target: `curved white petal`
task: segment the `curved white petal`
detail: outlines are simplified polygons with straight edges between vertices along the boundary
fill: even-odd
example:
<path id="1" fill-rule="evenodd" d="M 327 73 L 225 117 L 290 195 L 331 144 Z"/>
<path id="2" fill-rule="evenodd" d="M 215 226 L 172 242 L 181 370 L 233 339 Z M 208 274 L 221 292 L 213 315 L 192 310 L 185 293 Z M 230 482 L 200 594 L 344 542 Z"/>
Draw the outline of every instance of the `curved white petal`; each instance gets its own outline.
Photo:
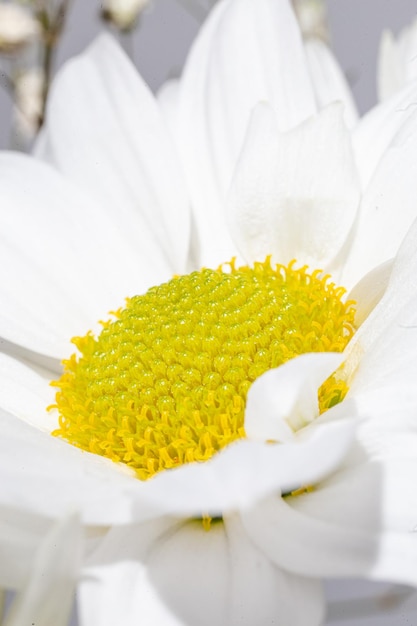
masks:
<path id="1" fill-rule="evenodd" d="M 361 119 L 353 131 L 352 136 L 355 158 L 362 183 L 362 188 L 366 189 L 382 157 L 398 132 L 410 117 L 414 115 L 417 99 L 417 81 L 406 86 L 397 94 L 381 104 L 375 107 Z"/>
<path id="2" fill-rule="evenodd" d="M 93 623 L 98 626 L 111 626 L 122 621 L 125 626 L 153 626 L 160 623 L 169 626 L 181 626 L 198 624 L 202 626 L 227 626 L 229 559 L 226 536 L 222 524 L 214 524 L 209 532 L 205 531 L 200 521 L 190 521 L 181 525 L 172 524 L 162 535 L 160 520 L 157 524 L 159 537 L 150 538 L 149 528 L 131 527 L 117 531 L 120 539 L 125 535 L 129 538 L 134 556 L 128 556 L 117 562 L 110 562 L 112 556 L 109 552 L 109 563 L 87 567 L 80 588 L 80 616 L 81 626 Z M 140 555 L 134 547 L 137 541 L 147 547 Z M 142 537 L 142 529 L 147 537 L 146 544 Z"/>
<path id="3" fill-rule="evenodd" d="M 393 260 L 391 259 L 373 269 L 364 276 L 353 288 L 348 295 L 346 299 L 355 301 L 355 323 L 358 328 L 361 325 L 372 311 L 381 299 L 385 292 L 390 279 L 393 264 Z"/>
<path id="4" fill-rule="evenodd" d="M 344 250 L 354 223 L 359 202 L 359 188 L 349 134 L 344 124 L 341 106 L 335 104 L 286 134 L 277 134 L 273 110 L 265 105 L 259 105 L 253 114 L 243 150 L 236 171 L 228 201 L 230 229 L 241 253 L 246 260 L 252 261 L 272 254 L 275 261 L 286 263 L 295 258 L 301 263 L 311 264 L 314 268 L 321 267 L 336 269 L 343 259 Z"/>
<path id="5" fill-rule="evenodd" d="M 322 427 L 304 431 L 303 436 L 287 444 L 263 444 L 247 441 L 237 442 L 216 455 L 210 462 L 184 466 L 179 470 L 161 473 L 149 485 L 149 508 L 153 504 L 155 508 L 170 514 L 191 514 L 198 515 L 202 511 L 206 511 L 215 516 L 225 512 L 250 507 L 265 494 L 280 490 L 286 492 L 315 481 L 318 476 L 325 476 L 341 463 L 351 444 L 355 425 L 354 421 L 346 420 L 327 424 Z"/>
<path id="6" fill-rule="evenodd" d="M 181 140 L 179 148 L 194 208 L 201 249 L 201 263 L 211 265 L 220 263 L 234 254 L 234 247 L 227 235 L 224 218 L 224 202 L 252 109 L 260 101 L 269 101 L 276 112 L 279 129 L 284 132 L 315 112 L 314 97 L 306 65 L 304 51 L 298 27 L 287 0 L 278 3 L 273 0 L 231 0 L 217 5 L 204 26 L 188 58 L 180 85 L 179 102 L 179 136 Z"/>
<path id="7" fill-rule="evenodd" d="M 315 428 L 293 443 L 280 445 L 272 445 L 243 441 L 230 445 L 209 462 L 184 465 L 179 469 L 162 472 L 149 481 L 141 482 L 107 459 L 80 450 L 47 434 L 34 429 L 16 418 L 1 412 L 0 468 L 3 479 L 0 488 L 0 505 L 20 507 L 24 510 L 54 517 L 65 514 L 70 507 L 81 510 L 83 522 L 98 525 L 150 519 L 163 515 L 200 516 L 206 512 L 215 515 L 249 506 L 269 493 L 281 490 L 285 492 L 321 479 L 339 465 L 350 446 L 355 425 L 353 420 L 338 421 Z"/>
<path id="8" fill-rule="evenodd" d="M 351 285 L 358 281 L 363 274 L 394 256 L 407 232 L 417 215 L 417 208 L 414 196 L 417 171 L 417 112 L 414 112 L 404 123 L 381 159 L 363 197 L 360 209 L 358 222 L 351 250 L 343 272 L 344 283 Z"/>
<path id="9" fill-rule="evenodd" d="M 117 210 L 107 211 L 86 194 L 82 194 L 50 166 L 20 154 L 2 153 L 0 157 L 0 292 L 2 304 L 0 315 L 0 336 L 31 350 L 57 358 L 68 356 L 74 351 L 68 341 L 75 335 L 83 335 L 102 318 L 106 319 L 108 312 L 122 305 L 126 296 L 136 294 L 171 277 L 173 271 L 151 241 L 142 245 L 131 236 L 128 223 L 120 220 Z"/>
<path id="10" fill-rule="evenodd" d="M 94 624 L 106 626 L 121 618 L 127 626 L 139 623 L 145 626 L 161 623 L 171 626 L 186 626 L 217 624 L 221 626 L 268 625 L 277 618 L 288 626 L 319 625 L 323 615 L 323 601 L 319 583 L 281 571 L 274 566 L 264 554 L 255 548 L 247 536 L 237 516 L 230 516 L 223 522 L 213 520 L 208 532 L 200 519 L 183 523 L 163 519 L 151 523 L 112 529 L 87 565 L 80 592 L 81 624 L 90 624 L 94 615 Z"/>
<path id="11" fill-rule="evenodd" d="M 376 469 L 365 487 L 354 484 L 348 489 L 337 521 L 326 519 L 326 514 L 320 515 L 320 504 L 306 513 L 280 498 L 272 497 L 259 506 L 243 514 L 243 520 L 245 528 L 256 545 L 265 551 L 276 564 L 292 572 L 317 577 L 330 577 L 362 576 L 377 580 L 389 580 L 416 585 L 417 576 L 415 565 L 417 554 L 417 543 L 412 533 L 408 533 L 380 530 L 379 521 L 380 516 L 379 501 L 383 480 L 380 467 Z M 343 519 L 343 513 L 349 506 L 356 512 L 357 525 L 350 524 Z M 327 508 L 337 509 L 326 499 Z M 367 523 L 369 528 L 361 528 L 364 519 Z M 306 494 L 298 497 L 306 498 L 311 494 Z"/>
<path id="12" fill-rule="evenodd" d="M 414 392 L 417 373 L 416 345 L 415 340 L 417 325 L 417 297 L 415 291 L 415 278 L 417 270 L 417 221 L 416 221 L 404 241 L 393 264 L 389 283 L 384 295 L 378 304 L 356 333 L 346 350 L 347 359 L 346 366 L 349 371 L 355 371 L 351 389 L 360 392 L 367 389 L 384 389 L 387 385 L 396 386 L 402 384 L 404 388 L 409 388 L 408 394 Z"/>
<path id="13" fill-rule="evenodd" d="M 318 353 L 316 354 L 305 354 L 291 360 L 279 367 L 268 371 L 255 380 L 248 392 L 245 414 L 245 432 L 250 439 L 261 441 L 291 441 L 294 437 L 294 432 L 312 422 L 319 415 L 318 398 L 318 390 L 322 383 L 336 370 L 343 360 L 343 355 L 334 353 Z"/>
<path id="14" fill-rule="evenodd" d="M 122 522 L 131 519 L 131 498 L 126 491 L 135 480 L 104 458 L 84 452 L 1 411 L 0 420 L 2 437 L 0 439 L 0 471 L 2 478 L 0 486 L 0 505 L 4 508 L 20 509 L 22 513 L 55 519 L 67 514 L 69 510 L 79 510 L 82 514 L 82 522 L 88 522 L 91 517 L 99 524 Z"/>
<path id="15" fill-rule="evenodd" d="M 363 325 L 358 332 L 347 352 L 346 367 L 355 371 L 351 386 L 352 392 L 358 392 L 381 389 L 381 394 L 390 392 L 390 386 L 393 391 L 402 389 L 400 396 L 403 404 L 408 396 L 415 397 L 417 390 L 415 383 L 417 372 L 417 324 L 416 315 L 417 297 L 413 296 L 407 305 L 401 308 L 390 324 L 389 302 L 381 301 L 380 305 L 385 304 L 381 309 L 376 308 Z"/>
<path id="16" fill-rule="evenodd" d="M 346 79 L 333 55 L 324 42 L 319 39 L 310 38 L 305 41 L 305 48 L 318 108 L 319 110 L 336 101 L 342 102 L 344 106 L 344 120 L 348 128 L 352 128 L 358 123 L 358 114 L 354 100 Z"/>
<path id="17" fill-rule="evenodd" d="M 300 576 L 295 576 L 275 566 L 270 560 L 267 553 L 263 553 L 257 549 L 251 541 L 237 516 L 232 516 L 225 519 L 225 528 L 227 534 L 231 573 L 230 606 L 227 626 L 253 626 L 253 624 L 266 625 L 273 624 L 276 620 L 287 626 L 312 626 L 321 624 L 324 616 L 324 606 L 320 582 Z"/>
<path id="18" fill-rule="evenodd" d="M 388 449 L 386 456 L 380 451 L 379 457 L 372 462 L 359 463 L 356 458 L 350 464 L 348 459 L 345 467 L 322 482 L 316 490 L 299 497 L 292 497 L 287 500 L 291 507 L 306 515 L 331 523 L 376 533 L 388 531 L 408 534 L 415 531 L 416 520 L 417 495 L 413 487 L 413 480 L 416 464 L 415 450 L 404 449 L 401 457 L 398 449 L 396 458 Z M 395 430 L 392 426 L 389 434 L 394 434 Z M 372 436 L 370 424 L 368 436 Z M 404 435 L 407 429 L 401 429 Z M 370 502 L 364 502 L 368 497 Z M 410 543 L 414 540 L 410 537 Z"/>
<path id="19" fill-rule="evenodd" d="M 188 199 L 182 180 L 182 175 L 166 126 L 153 96 L 121 49 L 109 35 L 101 35 L 83 54 L 67 63 L 58 75 L 52 88 L 48 106 L 46 131 L 35 153 L 48 159 L 64 174 L 88 192 L 98 202 L 116 213 L 120 221 L 126 223 L 138 248 L 149 245 L 149 240 L 165 254 L 167 261 L 177 273 L 183 271 L 188 253 L 190 228 Z"/>
<path id="20" fill-rule="evenodd" d="M 17 595 L 4 622 L 4 626 L 25 626 L 29 624 L 39 624 L 43 626 L 67 626 L 73 602 L 75 586 L 81 563 L 81 528 L 77 515 L 70 515 L 59 522 L 50 530 L 38 549 L 27 582 Z"/>

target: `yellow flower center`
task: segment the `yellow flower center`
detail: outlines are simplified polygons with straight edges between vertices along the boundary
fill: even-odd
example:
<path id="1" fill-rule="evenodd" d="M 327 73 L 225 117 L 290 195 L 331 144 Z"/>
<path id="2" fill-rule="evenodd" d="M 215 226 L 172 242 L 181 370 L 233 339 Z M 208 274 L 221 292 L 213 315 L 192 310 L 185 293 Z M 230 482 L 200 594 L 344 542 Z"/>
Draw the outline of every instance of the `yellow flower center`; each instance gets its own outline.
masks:
<path id="1" fill-rule="evenodd" d="M 253 381 L 263 373 L 302 353 L 343 350 L 354 332 L 352 303 L 343 303 L 344 289 L 336 286 L 318 271 L 309 274 L 306 267 L 295 269 L 292 264 L 272 267 L 269 258 L 264 262 L 238 268 L 232 262 L 215 270 L 206 269 L 179 277 L 128 300 L 125 308 L 115 314 L 116 319 L 103 323 L 103 330 L 97 338 L 90 334 L 72 339 L 81 354 L 64 361 L 64 374 L 53 385 L 59 387 L 56 396 L 60 427 L 53 434 L 62 437 L 80 448 L 126 464 L 135 470 L 139 479 L 147 479 L 159 471 L 195 461 L 205 461 L 234 440 L 245 437 L 244 415 L 247 392 Z M 332 375 L 318 391 L 321 412 L 340 401 L 347 391 L 346 383 Z"/>

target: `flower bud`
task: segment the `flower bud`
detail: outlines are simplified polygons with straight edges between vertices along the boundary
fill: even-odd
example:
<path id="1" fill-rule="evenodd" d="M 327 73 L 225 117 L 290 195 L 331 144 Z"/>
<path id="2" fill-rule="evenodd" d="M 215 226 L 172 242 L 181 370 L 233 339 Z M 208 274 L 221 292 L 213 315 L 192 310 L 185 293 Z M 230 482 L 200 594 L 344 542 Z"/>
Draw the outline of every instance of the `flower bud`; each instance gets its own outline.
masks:
<path id="1" fill-rule="evenodd" d="M 30 41 L 40 33 L 40 28 L 38 23 L 30 13 L 22 7 L 17 5 L 0 3 L 0 52 L 7 53 L 13 53 L 17 52 L 27 45 Z"/>
<path id="2" fill-rule="evenodd" d="M 150 0 L 105 0 L 103 3 L 103 9 L 102 14 L 103 18 L 109 21 L 121 30 L 128 30 L 133 28 L 142 10 L 149 4 Z"/>

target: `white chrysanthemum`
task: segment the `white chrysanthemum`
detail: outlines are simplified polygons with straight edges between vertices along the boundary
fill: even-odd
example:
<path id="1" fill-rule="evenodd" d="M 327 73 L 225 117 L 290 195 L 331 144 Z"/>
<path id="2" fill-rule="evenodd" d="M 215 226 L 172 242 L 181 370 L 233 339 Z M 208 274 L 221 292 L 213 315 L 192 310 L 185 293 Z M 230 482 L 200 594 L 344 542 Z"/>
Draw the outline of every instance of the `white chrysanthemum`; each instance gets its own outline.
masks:
<path id="1" fill-rule="evenodd" d="M 25 9 L 15 4 L 8 4 L 0 3 L 0 51 L 8 53 L 16 52 L 26 45 L 38 35 L 40 34 L 40 28 L 38 23 L 30 13 Z"/>
<path id="2" fill-rule="evenodd" d="M 379 100 L 383 101 L 392 96 L 409 84 L 413 82 L 417 77 L 417 20 L 414 20 L 411 24 L 402 30 L 396 38 L 390 30 L 384 30 L 381 38 L 378 65 L 378 92 Z"/>
<path id="3" fill-rule="evenodd" d="M 337 66 L 324 45 L 314 42 L 305 50 L 288 4 L 274 0 L 226 0 L 218 4 L 196 42 L 180 82 L 165 87 L 158 104 L 111 38 L 102 38 L 61 72 L 51 95 L 47 126 L 36 151 L 48 164 L 17 154 L 0 155 L 1 292 L 0 331 L 5 352 L 0 358 L 0 398 L 2 433 L 0 440 L 0 549 L 8 552 L 0 562 L 0 587 L 22 588 L 37 547 L 55 519 L 77 507 L 85 527 L 87 546 L 79 577 L 79 612 L 81 624 L 102 626 L 122 624 L 202 625 L 268 624 L 277 619 L 287 625 L 320 624 L 324 611 L 318 578 L 325 576 L 363 576 L 415 584 L 417 502 L 414 485 L 417 358 L 412 340 L 416 325 L 414 228 L 393 265 L 390 261 L 416 214 L 414 203 L 415 121 L 408 104 L 415 96 L 412 88 L 375 110 L 349 134 L 344 119 L 354 126 L 355 115 Z M 51 436 L 58 418 L 44 408 L 55 401 L 49 380 L 59 378 L 59 360 L 72 354 L 69 337 L 84 336 L 97 320 L 131 296 L 191 270 L 228 261 L 234 255 L 258 269 L 267 255 L 286 266 L 293 260 L 332 272 L 338 284 L 355 287 L 360 327 L 343 353 L 304 354 L 257 378 L 250 388 L 244 418 L 246 438 L 226 447 L 203 463 L 187 463 L 142 482 L 128 468 Z M 112 408 L 98 419 L 93 411 L 81 425 L 84 432 L 108 422 L 107 440 L 97 442 L 116 459 L 119 452 L 110 448 L 119 436 L 126 442 L 122 460 L 128 463 L 154 442 L 163 463 L 173 453 L 160 443 L 159 428 L 151 426 L 135 441 L 127 412 L 112 432 Z M 318 389 L 334 370 L 347 396 L 319 417 Z M 164 367 L 152 330 L 148 355 L 157 372 Z M 215 361 L 218 349 L 206 324 L 211 308 L 207 303 L 203 323 Z M 182 374 L 187 380 L 201 374 L 198 356 Z M 69 410 L 84 413 L 90 402 L 79 395 Z M 179 451 L 191 428 L 188 422 L 173 445 Z M 302 344 L 306 338 L 292 325 L 288 334 Z M 229 415 L 218 417 L 227 438 Z M 119 398 L 128 412 L 133 410 L 132 398 Z M 113 351 L 125 360 L 126 341 Z M 100 357 L 119 376 L 119 364 Z M 78 342 L 85 355 L 93 339 Z M 176 338 L 166 358 L 181 349 Z M 198 305 L 189 298 L 191 319 Z M 216 361 L 217 375 L 228 358 Z M 177 322 L 189 329 L 190 316 Z M 344 112 L 333 100 L 348 102 Z M 328 329 L 337 324 L 329 311 Z M 191 412 L 199 428 L 199 410 Z M 157 385 L 146 390 L 151 400 Z M 204 453 L 210 447 L 203 432 Z M 186 402 L 180 407 L 188 421 Z"/>

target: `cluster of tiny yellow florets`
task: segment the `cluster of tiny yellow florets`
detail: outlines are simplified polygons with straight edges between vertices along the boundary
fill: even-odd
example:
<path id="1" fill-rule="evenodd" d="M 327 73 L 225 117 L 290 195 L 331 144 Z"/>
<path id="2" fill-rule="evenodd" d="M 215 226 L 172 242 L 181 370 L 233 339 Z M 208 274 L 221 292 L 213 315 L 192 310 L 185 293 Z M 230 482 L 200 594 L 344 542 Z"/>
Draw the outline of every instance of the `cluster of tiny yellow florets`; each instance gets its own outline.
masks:
<path id="1" fill-rule="evenodd" d="M 306 352 L 342 351 L 352 335 L 354 310 L 350 303 L 342 303 L 343 289 L 338 288 L 319 272 L 307 273 L 306 268 L 273 266 L 268 259 L 263 263 L 237 268 L 231 263 L 216 270 L 206 269 L 179 277 L 128 300 L 125 308 L 118 312 L 115 319 L 105 323 L 100 335 L 72 339 L 81 354 L 64 362 L 65 371 L 60 380 L 52 384 L 57 385 L 56 403 L 60 416 L 60 428 L 53 433 L 81 448 L 131 466 L 142 480 L 162 470 L 193 461 L 204 461 L 229 443 L 244 436 L 244 413 L 246 396 L 251 383 L 264 372 Z M 342 399 L 347 386 L 332 376 L 319 393 L 321 410 L 325 410 Z"/>

